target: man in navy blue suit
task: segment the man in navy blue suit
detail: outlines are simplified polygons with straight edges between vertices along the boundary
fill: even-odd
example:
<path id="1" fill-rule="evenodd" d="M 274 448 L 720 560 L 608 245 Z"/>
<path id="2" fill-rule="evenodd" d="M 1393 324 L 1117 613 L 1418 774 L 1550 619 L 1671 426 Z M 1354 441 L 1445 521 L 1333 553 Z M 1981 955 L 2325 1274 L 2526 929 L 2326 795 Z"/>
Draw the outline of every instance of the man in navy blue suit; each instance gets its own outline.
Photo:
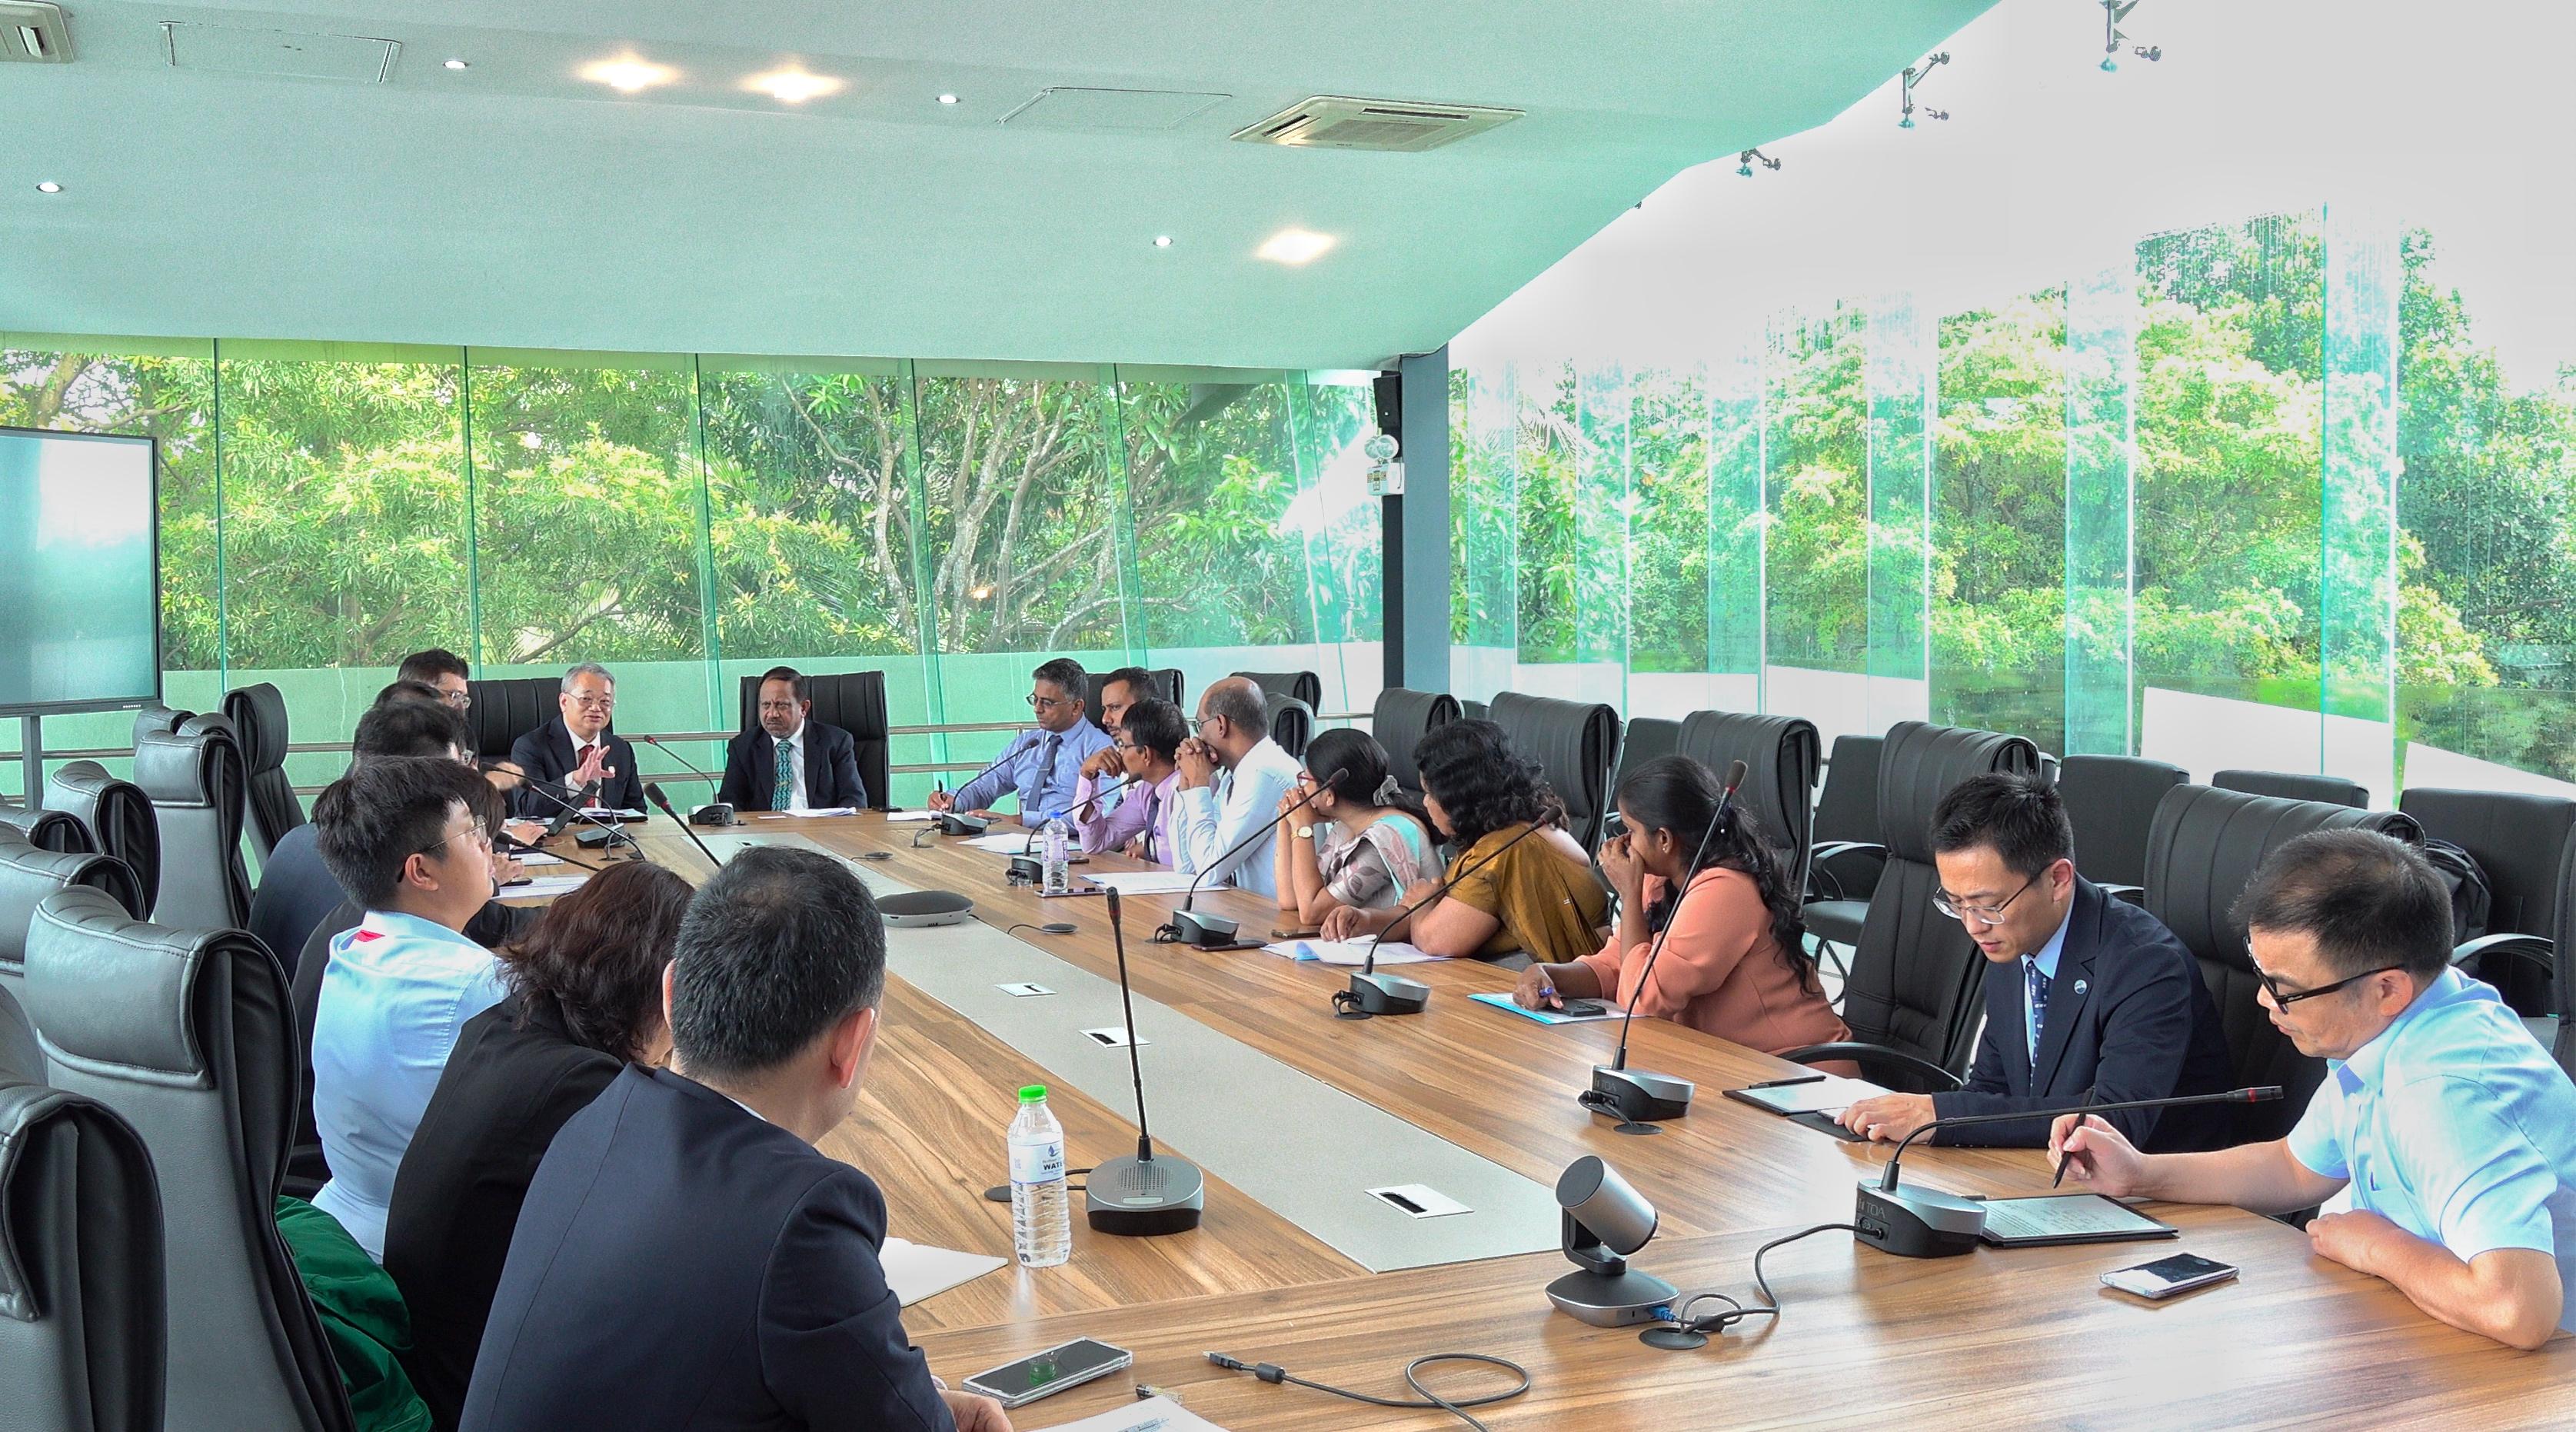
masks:
<path id="1" fill-rule="evenodd" d="M 777 847 L 744 850 L 701 886 L 683 919 L 663 981 L 674 1056 L 669 1070 L 630 1065 L 554 1136 L 529 1186 L 475 1364 L 461 1422 L 463 1432 L 550 1432 L 571 1427 L 670 1432 L 702 1428 L 848 1429 L 858 1432 L 1011 1432 L 997 1402 L 943 1390 L 907 1337 L 879 1258 L 888 1214 L 874 1181 L 812 1146 L 848 1117 L 879 1028 L 886 938 L 876 903 L 848 868 L 818 852 Z"/>
<path id="2" fill-rule="evenodd" d="M 569 668 L 559 685 L 559 715 L 516 739 L 510 761 L 527 779 L 515 794 L 514 814 L 540 820 L 550 819 L 569 800 L 596 785 L 592 803 L 611 809 L 644 811 L 645 800 L 632 746 L 610 728 L 616 699 L 614 677 L 598 663 L 584 662 Z"/>
<path id="3" fill-rule="evenodd" d="M 739 810 L 793 812 L 865 807 L 868 794 L 856 767 L 854 739 L 847 731 L 809 719 L 812 705 L 804 675 L 782 665 L 764 673 L 758 688 L 758 727 L 738 734 L 729 742 L 725 772 L 716 797 Z"/>
<path id="4" fill-rule="evenodd" d="M 1844 1111 L 1844 1125 L 1873 1139 L 1899 1140 L 1936 1118 L 2218 1092 L 2231 1087 L 2231 1067 L 2216 1006 L 2187 948 L 2151 913 L 2110 896 L 2075 871 L 2072 829 L 2055 789 L 2033 776 L 1988 773 L 1960 783 L 1936 807 L 1931 839 L 1941 884 L 1932 901 L 1941 914 L 1961 921 L 1989 963 L 1983 986 L 1985 1025 L 1965 1090 L 1931 1095 L 1890 1094 L 1859 1101 Z M 2199 1150 L 2223 1143 L 2227 1128 L 2223 1106 L 2115 1112 L 2104 1116 L 2141 1148 Z M 2036 1117 L 1936 1132 L 1937 1142 L 2038 1147 L 2048 1142 L 2050 1120 Z"/>

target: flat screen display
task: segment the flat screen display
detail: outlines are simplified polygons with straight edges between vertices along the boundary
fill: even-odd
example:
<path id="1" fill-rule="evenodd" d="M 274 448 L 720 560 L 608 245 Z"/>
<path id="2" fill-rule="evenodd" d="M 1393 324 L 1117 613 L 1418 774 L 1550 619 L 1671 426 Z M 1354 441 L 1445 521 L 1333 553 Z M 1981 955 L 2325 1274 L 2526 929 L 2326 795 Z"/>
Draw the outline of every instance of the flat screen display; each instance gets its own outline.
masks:
<path id="1" fill-rule="evenodd" d="M 0 715 L 99 710 L 157 701 L 161 693 L 156 529 L 157 445 L 151 438 L 76 434 L 0 428 Z"/>

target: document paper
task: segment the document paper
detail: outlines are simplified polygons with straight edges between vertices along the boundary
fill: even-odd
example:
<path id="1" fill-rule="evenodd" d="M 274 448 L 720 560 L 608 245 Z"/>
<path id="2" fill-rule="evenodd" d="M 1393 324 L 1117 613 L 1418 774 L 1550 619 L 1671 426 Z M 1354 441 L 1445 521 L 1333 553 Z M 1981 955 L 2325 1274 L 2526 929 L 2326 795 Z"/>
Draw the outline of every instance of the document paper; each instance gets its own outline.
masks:
<path id="1" fill-rule="evenodd" d="M 1223 1432 L 1222 1428 L 1190 1412 L 1168 1398 L 1158 1396 L 1074 1422 L 1058 1424 L 1042 1432 Z"/>
<path id="2" fill-rule="evenodd" d="M 889 1287 L 898 1295 L 900 1306 L 907 1306 L 1004 1267 L 1006 1259 L 917 1244 L 901 1238 L 888 1237 L 880 1250 L 879 1261 Z"/>

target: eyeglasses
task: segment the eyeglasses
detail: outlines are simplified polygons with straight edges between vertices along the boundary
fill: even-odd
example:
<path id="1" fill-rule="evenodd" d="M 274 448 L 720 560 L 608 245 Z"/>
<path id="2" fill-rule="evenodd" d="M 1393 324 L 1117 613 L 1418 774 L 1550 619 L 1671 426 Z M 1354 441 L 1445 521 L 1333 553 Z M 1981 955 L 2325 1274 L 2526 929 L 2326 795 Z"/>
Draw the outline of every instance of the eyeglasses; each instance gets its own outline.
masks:
<path id="1" fill-rule="evenodd" d="M 1945 890 L 1935 890 L 1931 902 L 1940 913 L 1963 922 L 1972 920 L 1981 925 L 1991 927 L 2000 923 L 2007 907 L 2038 880 L 2045 871 L 2032 875 L 2010 896 L 1993 905 L 1964 905 Z"/>
<path id="2" fill-rule="evenodd" d="M 1042 712 L 1074 704 L 1071 698 L 1049 697 L 1031 693 L 1026 699 L 1028 705 L 1034 710 Z"/>
<path id="3" fill-rule="evenodd" d="M 442 701 L 459 712 L 469 710 L 472 704 L 472 698 L 469 692 L 460 690 L 442 694 Z"/>
<path id="4" fill-rule="evenodd" d="M 470 837 L 483 846 L 488 855 L 492 847 L 491 833 L 478 821 L 468 829 L 451 832 L 438 841 L 415 852 L 420 855 L 427 856 L 435 855 L 457 840 Z"/>
<path id="5" fill-rule="evenodd" d="M 614 694 L 594 695 L 577 693 L 566 693 L 576 705 L 585 709 L 606 710 L 614 709 L 615 699 Z"/>
<path id="6" fill-rule="evenodd" d="M 2284 1009 L 2297 1002 L 2333 993 L 2379 973 L 2399 971 L 2401 966 L 2380 967 L 2309 989 L 2295 991 L 2285 990 L 2274 976 L 2257 965 L 2253 966 L 2254 972 L 2270 996 L 2275 1009 Z"/>

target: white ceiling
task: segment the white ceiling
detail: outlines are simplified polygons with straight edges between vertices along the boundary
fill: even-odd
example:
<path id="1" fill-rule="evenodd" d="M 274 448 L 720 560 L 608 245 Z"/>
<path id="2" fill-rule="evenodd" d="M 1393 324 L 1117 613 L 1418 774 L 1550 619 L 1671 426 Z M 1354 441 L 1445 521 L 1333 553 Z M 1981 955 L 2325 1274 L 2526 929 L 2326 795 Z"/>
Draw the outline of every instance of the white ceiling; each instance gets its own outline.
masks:
<path id="1" fill-rule="evenodd" d="M 1179 0 L 912 0 L 908 4 L 685 0 L 310 0 L 289 9 L 244 12 L 177 0 L 72 0 L 76 63 L 0 67 L 0 330 L 610 349 L 1359 368 L 1439 345 L 1683 167 L 1822 123 L 1985 9 L 1992 0 L 1393 0 L 1325 6 Z M 1228 142 L 1231 131 L 1315 93 L 1508 106 L 1528 117 L 1424 155 L 1297 150 Z M 403 47 L 385 84 L 273 77 L 171 68 L 163 20 L 390 39 Z M 1173 130 L 1033 130 L 998 119 L 1049 85 L 1196 91 L 1228 96 Z M 681 81 L 629 98 L 575 76 L 581 65 L 626 51 L 681 70 Z M 789 59 L 850 84 L 794 109 L 738 86 Z M 1261 240 L 1292 224 L 1337 236 L 1337 247 L 1301 269 L 1254 259 Z"/>

